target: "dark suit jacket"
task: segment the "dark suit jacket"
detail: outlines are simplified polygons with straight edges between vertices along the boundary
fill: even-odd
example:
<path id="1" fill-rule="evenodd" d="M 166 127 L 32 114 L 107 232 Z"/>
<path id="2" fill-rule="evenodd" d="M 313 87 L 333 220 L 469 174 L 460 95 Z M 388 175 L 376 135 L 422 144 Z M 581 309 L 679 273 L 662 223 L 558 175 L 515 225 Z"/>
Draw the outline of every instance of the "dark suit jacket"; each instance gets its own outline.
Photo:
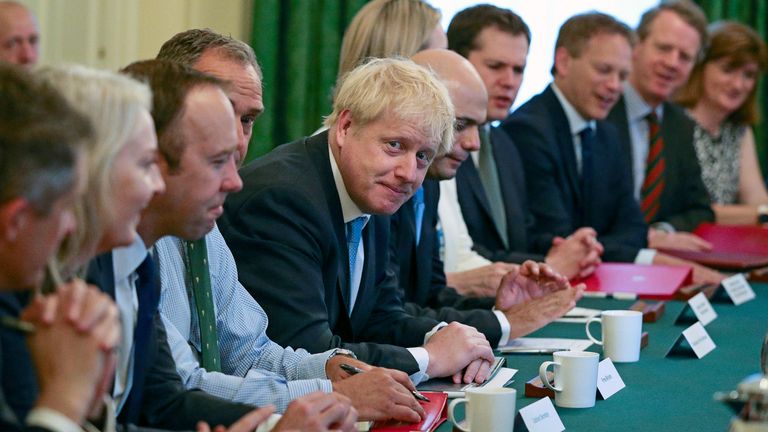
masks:
<path id="1" fill-rule="evenodd" d="M 535 219 L 534 229 L 549 245 L 553 236 L 566 236 L 581 227 L 591 226 L 598 232 L 598 239 L 605 247 L 604 260 L 632 262 L 639 249 L 646 246 L 647 230 L 631 188 L 630 169 L 618 144 L 617 132 L 613 126 L 604 121 L 597 121 L 593 151 L 593 167 L 594 179 L 591 197 L 582 197 L 569 123 L 563 108 L 552 89 L 548 87 L 545 91 L 531 99 L 503 122 L 501 127 L 508 132 L 517 146 L 524 163 L 530 207 Z"/>
<path id="2" fill-rule="evenodd" d="M 477 252 L 492 261 L 501 261 L 519 263 L 529 259 L 543 262 L 544 255 L 531 252 L 534 240 L 529 237 L 527 230 L 532 227 L 533 221 L 528 209 L 524 172 L 518 151 L 507 133 L 499 128 L 491 128 L 490 137 L 499 178 L 501 192 L 506 214 L 508 247 L 505 246 L 494 224 L 487 196 L 480 178 L 480 174 L 472 160 L 465 161 L 457 171 L 456 180 L 458 197 L 464 220 Z"/>
<path id="3" fill-rule="evenodd" d="M 132 389 L 118 417 L 118 423 L 131 424 L 175 430 L 181 429 L 194 430 L 197 422 L 203 420 L 212 425 L 229 425 L 253 409 L 252 407 L 223 400 L 198 390 L 185 390 L 178 374 L 166 337 L 165 328 L 157 311 L 154 315 L 154 325 L 150 339 L 150 346 L 144 348 L 134 347 L 135 352 L 141 350 L 147 355 L 143 359 L 135 359 Z M 88 282 L 98 286 L 115 299 L 114 277 L 111 253 L 106 253 L 93 259 L 89 265 L 87 278 Z"/>
<path id="4" fill-rule="evenodd" d="M 389 217 L 372 215 L 362 234 L 365 257 L 362 278 L 355 306 L 350 317 L 348 286 L 349 270 L 346 237 L 342 211 L 330 164 L 326 132 L 281 146 L 240 170 L 244 185 L 242 192 L 230 195 L 226 202 L 224 215 L 218 221 L 220 229 L 235 257 L 241 282 L 269 315 L 268 336 L 281 345 L 305 348 L 314 354 L 337 346 L 353 350 L 363 361 L 412 373 L 418 371 L 418 363 L 404 347 L 422 346 L 424 336 L 437 322 L 433 319 L 413 317 L 404 311 L 396 276 L 388 268 Z"/>
<path id="5" fill-rule="evenodd" d="M 714 214 L 711 208 L 710 198 L 701 178 L 701 170 L 693 143 L 694 123 L 679 106 L 665 101 L 661 129 L 661 133 L 664 139 L 665 173 L 665 186 L 660 199 L 660 209 L 653 222 L 666 221 L 681 231 L 693 231 L 701 222 L 714 222 Z M 631 172 L 633 151 L 631 143 L 625 102 L 623 96 L 609 114 L 607 120 L 614 124 L 618 130 L 623 152 Z"/>
<path id="6" fill-rule="evenodd" d="M 460 310 L 454 307 L 460 297 L 453 289 L 446 286 L 446 279 L 439 253 L 439 242 L 437 234 L 437 209 L 439 197 L 439 185 L 437 180 L 425 179 L 424 184 L 424 202 L 425 206 L 419 244 L 416 245 L 415 215 L 412 200 L 403 205 L 391 218 L 390 233 L 390 253 L 391 267 L 397 272 L 402 296 L 406 302 L 406 310 L 414 316 L 424 316 L 447 322 L 457 321 L 474 327 L 485 334 L 492 346 L 496 346 L 501 336 L 501 329 L 495 314 L 489 310 L 492 302 L 486 310 Z"/>

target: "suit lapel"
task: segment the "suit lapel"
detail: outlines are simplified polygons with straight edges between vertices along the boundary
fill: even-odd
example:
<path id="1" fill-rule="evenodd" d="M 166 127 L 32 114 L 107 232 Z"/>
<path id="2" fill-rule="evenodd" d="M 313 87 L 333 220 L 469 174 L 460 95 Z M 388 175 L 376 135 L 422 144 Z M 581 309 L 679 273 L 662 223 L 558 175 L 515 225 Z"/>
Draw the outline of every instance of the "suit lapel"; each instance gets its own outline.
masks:
<path id="1" fill-rule="evenodd" d="M 86 276 L 86 281 L 91 284 L 95 285 L 115 300 L 115 288 L 114 273 L 111 250 L 110 251 L 97 256 L 90 261 L 87 267 Z"/>
<path id="2" fill-rule="evenodd" d="M 622 95 L 619 100 L 609 114 L 607 120 L 615 125 L 618 129 L 619 136 L 621 141 L 620 146 L 627 165 L 629 168 L 633 167 L 633 152 L 629 130 L 629 125 L 627 115 L 626 105 L 624 96 Z M 631 175 L 632 181 L 634 187 L 635 176 Z"/>
<path id="3" fill-rule="evenodd" d="M 319 180 L 326 195 L 326 201 L 338 247 L 337 289 L 345 309 L 344 313 L 348 315 L 350 306 L 349 289 L 349 257 L 347 245 L 346 231 L 339 197 L 329 159 L 328 145 L 328 131 L 305 139 L 305 147 L 309 157 L 315 164 Z"/>
<path id="4" fill-rule="evenodd" d="M 473 195 L 486 215 L 489 221 L 492 221 L 490 206 L 484 189 L 480 177 L 478 170 L 471 158 L 469 158 L 464 162 L 462 163 L 459 169 L 463 170 Z"/>
<path id="5" fill-rule="evenodd" d="M 551 114 L 555 130 L 559 150 L 565 163 L 565 172 L 572 194 L 575 198 L 577 208 L 582 205 L 581 191 L 579 185 L 579 178 L 577 170 L 574 146 L 569 123 L 564 110 L 551 87 L 548 87 L 543 94 L 544 100 Z"/>

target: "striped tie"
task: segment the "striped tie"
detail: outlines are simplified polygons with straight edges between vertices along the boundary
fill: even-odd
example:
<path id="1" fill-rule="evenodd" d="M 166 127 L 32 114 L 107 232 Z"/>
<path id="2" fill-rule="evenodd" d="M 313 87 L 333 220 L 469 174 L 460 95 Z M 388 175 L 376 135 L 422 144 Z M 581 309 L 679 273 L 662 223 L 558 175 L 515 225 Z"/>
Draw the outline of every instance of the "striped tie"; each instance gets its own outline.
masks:
<path id="1" fill-rule="evenodd" d="M 660 126 L 655 112 L 651 112 L 647 118 L 649 126 L 649 150 L 646 165 L 646 173 L 641 192 L 641 209 L 646 223 L 651 223 L 659 212 L 660 206 L 660 198 L 665 185 L 665 171 L 664 142 L 663 138 L 660 133 Z"/>

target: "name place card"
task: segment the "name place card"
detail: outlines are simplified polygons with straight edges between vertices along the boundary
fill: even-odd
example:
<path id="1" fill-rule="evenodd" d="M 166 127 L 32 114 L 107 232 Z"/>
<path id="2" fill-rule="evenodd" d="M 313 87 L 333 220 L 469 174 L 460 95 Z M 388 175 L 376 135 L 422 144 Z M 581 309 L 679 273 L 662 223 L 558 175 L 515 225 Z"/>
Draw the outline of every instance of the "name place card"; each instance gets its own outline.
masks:
<path id="1" fill-rule="evenodd" d="M 735 305 L 740 305 L 755 298 L 755 294 L 752 288 L 747 281 L 743 274 L 738 274 L 722 280 L 722 284 L 728 294 Z"/>
<path id="2" fill-rule="evenodd" d="M 625 384 L 619 374 L 610 358 L 607 358 L 599 363 L 598 374 L 597 388 L 604 399 L 607 399 L 625 387 Z"/>
<path id="3" fill-rule="evenodd" d="M 545 397 L 519 410 L 519 413 L 522 418 L 525 425 L 530 432 L 562 432 L 565 428 L 550 398 Z"/>
<path id="4" fill-rule="evenodd" d="M 688 304 L 701 324 L 705 326 L 717 318 L 717 315 L 714 309 L 704 293 L 700 291 L 700 293 L 689 299 Z"/>

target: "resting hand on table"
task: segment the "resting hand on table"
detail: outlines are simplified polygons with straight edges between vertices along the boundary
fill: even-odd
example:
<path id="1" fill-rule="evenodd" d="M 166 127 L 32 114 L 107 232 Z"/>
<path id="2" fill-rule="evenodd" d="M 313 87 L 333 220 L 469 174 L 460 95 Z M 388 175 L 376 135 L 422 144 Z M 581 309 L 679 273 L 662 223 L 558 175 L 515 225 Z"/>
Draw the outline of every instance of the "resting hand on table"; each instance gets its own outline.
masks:
<path id="1" fill-rule="evenodd" d="M 686 232 L 678 232 L 670 233 L 650 228 L 648 232 L 648 247 L 655 249 L 668 249 L 701 252 L 711 251 L 713 247 L 711 243 L 694 234 Z"/>
<path id="2" fill-rule="evenodd" d="M 549 250 L 545 259 L 545 262 L 558 272 L 562 274 L 569 279 L 589 276 L 601 262 L 600 258 L 604 251 L 602 244 L 597 239 L 597 235 L 594 229 L 586 227 L 579 229 L 566 238 L 558 237 L 554 237 L 552 246 Z"/>
<path id="3" fill-rule="evenodd" d="M 429 356 L 429 365 L 426 373 L 431 377 L 442 377 L 453 376 L 455 382 L 482 382 L 487 378 L 489 366 L 494 360 L 492 348 L 484 335 L 474 328 L 457 322 L 452 322 L 432 335 L 424 346 Z"/>

